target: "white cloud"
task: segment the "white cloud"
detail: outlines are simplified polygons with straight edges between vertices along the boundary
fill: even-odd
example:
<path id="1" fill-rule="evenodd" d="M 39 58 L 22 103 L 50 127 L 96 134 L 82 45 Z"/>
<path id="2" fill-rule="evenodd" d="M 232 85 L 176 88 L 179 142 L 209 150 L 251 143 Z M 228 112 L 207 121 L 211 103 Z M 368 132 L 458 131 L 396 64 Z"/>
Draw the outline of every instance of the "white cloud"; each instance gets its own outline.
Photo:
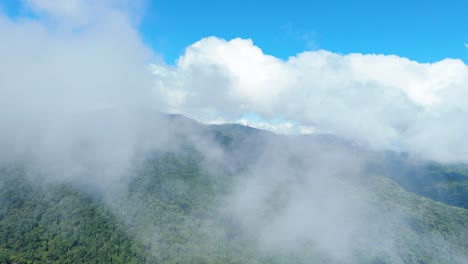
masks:
<path id="1" fill-rule="evenodd" d="M 467 49 L 468 47 L 468 43 L 465 43 L 464 45 Z"/>
<path id="2" fill-rule="evenodd" d="M 265 120 L 266 121 L 253 121 L 243 118 L 234 122 L 236 123 L 255 128 L 271 131 L 278 134 L 289 135 L 300 135 L 309 134 L 326 133 L 326 132 L 312 126 L 299 125 L 294 122 L 290 121 L 280 121 L 282 122 Z"/>
<path id="3" fill-rule="evenodd" d="M 400 57 L 371 54 L 355 54 L 341 55 L 322 50 L 301 53 L 285 61 L 265 54 L 249 40 L 235 39 L 228 41 L 214 37 L 201 40 L 187 48 L 184 55 L 180 57 L 175 67 L 151 65 L 156 79 L 155 93 L 165 99 L 166 109 L 188 115 L 203 121 L 221 117 L 227 120 L 236 120 L 248 112 L 254 112 L 270 120 L 280 116 L 300 125 L 315 127 L 341 135 L 376 148 L 386 148 L 401 144 L 406 149 L 430 158 L 442 158 L 433 152 L 445 153 L 443 160 L 468 160 L 468 154 L 461 150 L 468 149 L 462 137 L 454 138 L 450 131 L 460 128 L 457 122 L 432 122 L 431 120 L 447 118 L 458 112 L 464 118 L 468 112 L 468 106 L 463 99 L 468 97 L 468 68 L 461 60 L 447 59 L 433 63 L 423 64 Z M 434 144 L 439 147 L 435 150 L 416 142 L 424 134 L 427 139 L 426 144 Z M 437 130 L 440 125 L 448 126 L 445 134 L 426 132 Z M 460 144 L 450 144 L 454 141 Z"/>
<path id="4" fill-rule="evenodd" d="M 127 105 L 139 105 L 148 98 L 151 75 L 147 68 L 148 58 L 152 57 L 152 52 L 141 42 L 138 33 L 130 22 L 125 17 L 125 13 L 120 16 L 108 16 L 108 12 L 121 12 L 116 10 L 103 9 L 99 16 L 108 18 L 79 31 L 66 27 L 56 30 L 43 20 L 21 20 L 13 21 L 0 14 L 0 64 L 0 109 L 6 108 L 10 113 L 15 109 L 28 113 L 37 113 L 39 109 L 50 111 L 83 111 L 87 109 Z M 45 4 L 57 1 L 30 1 Z M 74 1 L 75 5 L 82 5 L 84 1 Z"/>
<path id="5" fill-rule="evenodd" d="M 249 125 L 284 133 L 319 131 L 328 131 L 376 148 L 400 147 L 430 158 L 453 161 L 468 161 L 468 145 L 458 131 L 465 131 L 468 108 L 464 98 L 468 98 L 468 68 L 461 60 L 447 59 L 433 63 L 423 64 L 400 57 L 371 54 L 352 54 L 342 55 L 322 50 L 300 53 L 285 61 L 266 54 L 250 40 L 236 38 L 228 41 L 214 37 L 205 38 L 188 47 L 175 66 L 160 64 L 149 65 L 153 76 L 148 75 L 148 60 L 154 55 L 142 42 L 131 17 L 138 16 L 138 7 L 145 1 L 109 0 L 102 1 L 80 0 L 57 1 L 49 0 L 23 0 L 27 8 L 38 15 L 38 20 L 11 20 L 0 13 L 0 116 L 9 115 L 73 112 L 113 106 L 155 106 L 164 111 L 181 113 L 202 121 L 217 120 L 239 121 L 247 113 L 256 113 L 264 118 L 258 122 L 249 121 Z M 269 122 L 279 117 L 286 121 L 282 124 Z M 149 92 L 151 77 L 154 81 L 152 98 Z M 126 12 L 127 6 L 136 11 Z"/>
<path id="6" fill-rule="evenodd" d="M 4 156 L 33 156 L 43 164 L 51 164 L 53 168 L 64 168 L 58 175 L 65 177 L 65 172 L 72 174 L 79 169 L 85 170 L 91 162 L 106 171 L 118 170 L 123 174 L 123 167 L 129 163 L 137 128 L 131 125 L 139 122 L 130 113 L 120 114 L 125 111 L 112 111 L 119 118 L 112 119 L 89 113 L 109 108 L 129 110 L 138 107 L 149 107 L 154 105 L 150 98 L 150 92 L 152 76 L 147 67 L 148 59 L 152 57 L 152 52 L 142 43 L 133 23 L 127 17 L 132 15 L 108 5 L 94 14 L 101 17 L 85 27 L 81 27 L 77 30 L 76 26 L 51 19 L 48 14 L 32 19 L 11 19 L 0 12 L 0 150 L 0 162 L 5 162 Z M 29 1 L 39 5 L 52 15 L 69 13 L 68 7 L 55 7 L 47 4 L 54 2 L 65 5 L 62 1 Z M 88 141 L 93 143 L 89 155 L 81 157 L 72 156 Z M 92 125 L 85 125 L 79 119 L 80 115 L 91 116 L 96 120 L 91 120 Z M 113 127 L 102 133 L 104 126 Z M 78 5 L 86 2 L 72 2 Z M 109 166 L 110 161 L 115 165 Z"/>

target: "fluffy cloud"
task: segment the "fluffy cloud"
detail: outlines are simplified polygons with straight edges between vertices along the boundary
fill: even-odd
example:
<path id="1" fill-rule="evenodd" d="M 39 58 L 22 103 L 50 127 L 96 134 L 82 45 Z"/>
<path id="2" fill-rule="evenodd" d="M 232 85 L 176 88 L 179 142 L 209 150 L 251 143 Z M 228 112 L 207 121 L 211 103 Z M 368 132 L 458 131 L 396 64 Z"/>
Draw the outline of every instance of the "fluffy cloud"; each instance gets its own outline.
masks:
<path id="1" fill-rule="evenodd" d="M 64 171 L 72 173 L 79 168 L 83 170 L 95 166 L 109 170 L 121 169 L 129 163 L 138 128 L 135 124 L 140 117 L 127 112 L 138 107 L 151 107 L 153 102 L 150 98 L 152 75 L 146 66 L 153 53 L 142 42 L 128 13 L 110 4 L 94 10 L 92 17 L 99 17 L 85 26 L 72 23 L 68 24 L 68 17 L 81 16 L 81 6 L 88 4 L 95 5 L 88 1 L 32 1 L 26 1 L 27 7 L 42 13 L 37 17 L 12 19 L 0 13 L 0 147 L 0 163 L 8 160 L 7 156 L 33 156 L 40 164 L 49 164 L 56 169 L 61 165 Z M 79 157 L 74 156 L 87 141 L 92 142 L 90 155 Z M 95 114 L 110 108 L 114 109 L 112 117 Z M 77 120 L 83 115 L 95 118 L 87 123 Z M 109 166 L 111 160 L 113 165 Z"/>
<path id="2" fill-rule="evenodd" d="M 148 89 L 151 84 L 151 76 L 147 68 L 148 59 L 152 57 L 152 52 L 142 43 L 137 32 L 125 13 L 109 7 L 98 14 L 104 19 L 90 27 L 83 28 L 78 31 L 63 24 L 57 24 L 58 28 L 41 19 L 27 20 L 29 19 L 12 20 L 0 14 L 0 64 L 0 111 L 11 114 L 20 111 L 30 115 L 42 111 L 52 112 L 83 111 L 90 109 L 117 106 L 141 105 L 148 97 Z M 60 2 L 60 5 L 76 7 L 84 5 L 87 1 L 31 1 L 31 5 L 37 5 L 48 11 L 68 15 L 68 11 L 62 10 L 63 7 L 56 7 L 60 10 L 50 9 L 53 2 Z M 119 16 L 108 15 L 119 12 Z"/>
<path id="3" fill-rule="evenodd" d="M 395 148 L 407 150 L 425 157 L 446 161 L 468 161 L 468 143 L 464 144 L 463 135 L 457 132 L 466 130 L 468 107 L 464 101 L 468 94 L 468 68 L 461 60 L 447 59 L 433 63 L 422 64 L 402 57 L 371 54 L 337 54 L 323 50 L 300 53 L 285 61 L 265 54 L 249 40 L 235 39 L 228 41 L 210 36 L 188 47 L 175 66 L 153 65 L 151 67 L 156 78 L 155 94 L 165 99 L 166 109 L 206 121 L 219 118 L 236 121 L 247 112 L 257 113 L 267 120 L 275 119 L 279 116 L 298 124 L 332 132 L 375 148 Z"/>

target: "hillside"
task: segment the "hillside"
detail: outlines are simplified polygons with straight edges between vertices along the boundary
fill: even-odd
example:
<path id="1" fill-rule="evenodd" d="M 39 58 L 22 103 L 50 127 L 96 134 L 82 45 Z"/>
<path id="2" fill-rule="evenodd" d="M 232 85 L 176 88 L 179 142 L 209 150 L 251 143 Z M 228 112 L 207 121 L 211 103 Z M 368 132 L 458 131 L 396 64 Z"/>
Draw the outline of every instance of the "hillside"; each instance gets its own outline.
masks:
<path id="1" fill-rule="evenodd" d="M 463 199 L 456 199 L 459 207 L 445 204 L 422 196 L 431 197 L 431 190 L 424 193 L 406 187 L 394 176 L 392 180 L 390 172 L 407 175 L 388 162 L 388 167 L 364 164 L 360 153 L 340 141 L 281 136 L 241 126 L 207 126 L 174 115 L 164 121 L 181 146 L 175 148 L 154 150 L 143 153 L 133 163 L 130 177 L 111 186 L 107 181 L 104 186 L 79 179 L 68 178 L 61 181 L 44 173 L 38 173 L 26 161 L 3 165 L 0 174 L 0 263 L 76 263 L 77 259 L 85 263 L 463 263 L 468 255 L 468 210 Z M 430 168 L 432 179 L 439 175 L 445 180 L 447 173 L 464 173 L 465 167 L 453 172 L 454 167 L 438 165 Z M 427 186 L 449 185 L 453 183 L 440 180 Z M 450 199 L 459 195 L 456 186 L 453 193 L 449 188 Z M 465 178 L 456 178 L 455 184 L 465 184 Z M 223 158 L 219 159 L 218 150 L 223 150 Z M 200 146 L 201 135 L 206 142 Z"/>

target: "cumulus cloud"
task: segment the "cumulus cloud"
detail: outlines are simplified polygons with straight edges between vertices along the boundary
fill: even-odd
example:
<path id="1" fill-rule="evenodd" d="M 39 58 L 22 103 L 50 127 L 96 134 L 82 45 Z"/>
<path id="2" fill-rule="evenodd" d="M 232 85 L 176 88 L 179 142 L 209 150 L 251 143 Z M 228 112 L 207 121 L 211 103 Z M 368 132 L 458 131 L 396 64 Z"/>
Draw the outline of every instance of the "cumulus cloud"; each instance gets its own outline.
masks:
<path id="1" fill-rule="evenodd" d="M 463 99 L 468 96 L 468 67 L 461 60 L 447 59 L 433 63 L 420 63 L 393 55 L 363 54 L 351 54 L 343 55 L 321 50 L 301 53 L 285 61 L 264 53 L 248 39 L 235 39 L 228 41 L 214 37 L 210 37 L 201 40 L 188 47 L 175 66 L 151 65 L 156 80 L 154 92 L 165 99 L 165 108 L 171 111 L 185 114 L 204 121 L 220 118 L 227 120 L 237 120 L 246 112 L 255 112 L 267 120 L 281 116 L 294 123 L 335 133 L 374 148 L 398 148 L 421 154 L 426 158 L 442 159 L 446 161 L 468 161 L 468 157 L 463 150 L 468 148 L 462 138 L 450 132 L 460 128 L 460 123 L 452 120 L 453 114 L 465 118 L 468 108 Z M 447 133 L 437 132 L 441 125 Z M 426 144 L 438 145 L 432 150 Z M 421 144 L 421 135 L 427 142 Z M 461 142 L 456 145 L 449 142 Z M 431 122 L 438 119 L 442 122 Z"/>

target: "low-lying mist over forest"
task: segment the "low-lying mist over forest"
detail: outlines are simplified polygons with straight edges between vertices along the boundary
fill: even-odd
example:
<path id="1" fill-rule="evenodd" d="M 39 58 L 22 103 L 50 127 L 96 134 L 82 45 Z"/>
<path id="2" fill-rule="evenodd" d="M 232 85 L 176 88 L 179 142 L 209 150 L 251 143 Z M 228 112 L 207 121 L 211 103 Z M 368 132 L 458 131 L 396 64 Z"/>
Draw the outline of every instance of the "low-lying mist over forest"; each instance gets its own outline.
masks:
<path id="1" fill-rule="evenodd" d="M 390 178 L 404 175 L 399 171 L 386 168 L 398 163 L 385 156 L 332 136 L 323 135 L 297 136 L 284 136 L 237 125 L 204 125 L 181 116 L 172 116 L 149 112 L 137 116 L 121 111 L 97 111 L 78 115 L 56 123 L 45 134 L 51 137 L 25 146 L 16 145 L 17 152 L 4 154 L 2 175 L 6 178 L 2 188 L 8 188 L 12 176 L 19 173 L 27 182 L 47 193 L 61 186 L 69 186 L 74 190 L 88 196 L 95 202 L 102 203 L 132 240 L 142 244 L 138 262 L 161 262 L 176 260 L 184 263 L 191 259 L 203 262 L 210 260 L 217 262 L 248 262 L 309 263 L 314 261 L 343 263 L 352 262 L 375 262 L 404 263 L 416 261 L 428 261 L 462 263 L 466 258 L 466 209 L 448 206 L 406 191 Z M 437 180 L 432 186 L 447 196 L 436 184 L 466 184 L 467 170 L 459 173 L 460 181 Z M 393 153 L 399 158 L 417 168 L 419 161 Z M 415 178 L 407 188 L 417 188 L 425 179 Z M 455 201 L 466 207 L 466 197 L 464 204 L 462 198 Z"/>
<path id="2" fill-rule="evenodd" d="M 0 263 L 75 263 L 81 259 L 87 263 L 449 263 L 464 263 L 468 258 L 468 144 L 464 139 L 467 123 L 468 67 L 461 60 L 451 59 L 424 64 L 393 55 L 339 54 L 323 50 L 307 51 L 283 60 L 266 54 L 250 40 L 209 37 L 190 45 L 174 65 L 168 65 L 144 43 L 138 29 L 145 3 L 141 1 L 111 0 L 100 1 L 82 0 L 70 1 L 22 0 L 24 15 L 14 19 L 0 12 Z M 236 124 L 242 122 L 265 130 Z"/>

